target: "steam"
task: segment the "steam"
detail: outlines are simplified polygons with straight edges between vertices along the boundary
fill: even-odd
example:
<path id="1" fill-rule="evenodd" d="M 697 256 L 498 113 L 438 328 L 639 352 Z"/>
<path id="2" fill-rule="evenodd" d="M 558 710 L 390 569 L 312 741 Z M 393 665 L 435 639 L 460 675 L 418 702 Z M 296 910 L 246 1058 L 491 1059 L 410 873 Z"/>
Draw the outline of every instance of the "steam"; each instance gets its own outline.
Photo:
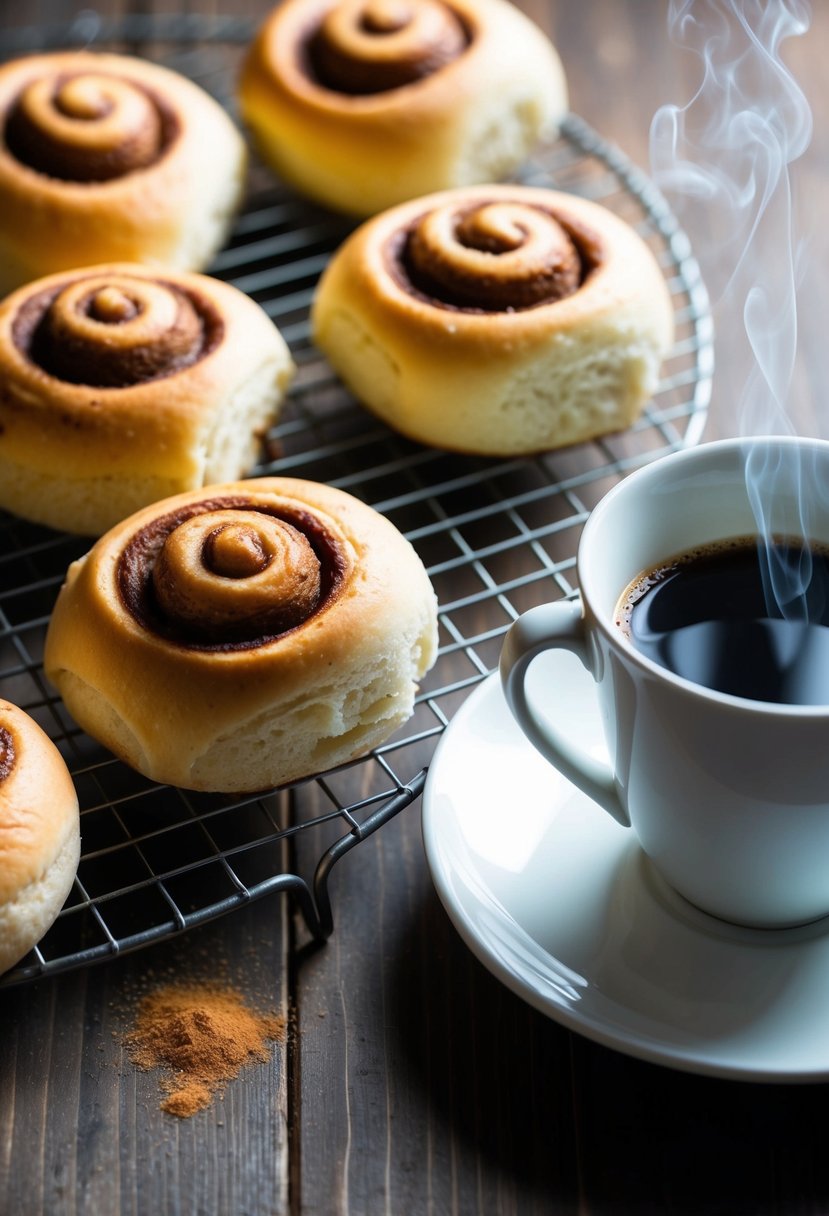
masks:
<path id="1" fill-rule="evenodd" d="M 805 96 L 780 56 L 784 40 L 807 33 L 811 12 L 803 0 L 669 0 L 669 31 L 674 41 L 700 58 L 703 80 L 686 106 L 663 105 L 653 117 L 650 146 L 652 176 L 669 198 L 692 237 L 722 333 L 726 316 L 729 340 L 741 343 L 740 432 L 743 436 L 794 434 L 789 408 L 797 347 L 797 286 L 805 259 L 805 241 L 797 235 L 790 167 L 808 148 L 812 130 L 811 112 Z M 803 618 L 811 561 L 795 561 L 771 545 L 780 497 L 800 490 L 804 505 L 818 491 L 807 468 L 794 468 L 789 460 L 768 468 L 757 450 L 747 451 L 746 474 L 759 534 L 766 539 L 766 587 L 783 616 Z M 804 535 L 808 533 L 808 519 L 802 519 Z M 733 323 L 742 314 L 743 328 Z"/>

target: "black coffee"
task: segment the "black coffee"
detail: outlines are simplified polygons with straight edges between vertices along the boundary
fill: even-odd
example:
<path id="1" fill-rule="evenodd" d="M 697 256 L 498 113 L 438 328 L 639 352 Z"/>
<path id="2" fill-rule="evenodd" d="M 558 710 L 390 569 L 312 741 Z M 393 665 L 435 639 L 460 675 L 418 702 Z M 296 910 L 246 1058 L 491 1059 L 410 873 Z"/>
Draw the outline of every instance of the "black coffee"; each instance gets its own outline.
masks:
<path id="1" fill-rule="evenodd" d="M 639 576 L 627 589 L 617 606 L 617 621 L 636 649 L 676 674 L 714 690 L 753 700 L 800 705 L 829 705 L 829 549 L 804 547 L 800 542 L 776 541 L 769 552 L 754 538 L 740 538 L 693 550 Z M 785 602 L 781 608 L 775 600 L 775 590 Z"/>

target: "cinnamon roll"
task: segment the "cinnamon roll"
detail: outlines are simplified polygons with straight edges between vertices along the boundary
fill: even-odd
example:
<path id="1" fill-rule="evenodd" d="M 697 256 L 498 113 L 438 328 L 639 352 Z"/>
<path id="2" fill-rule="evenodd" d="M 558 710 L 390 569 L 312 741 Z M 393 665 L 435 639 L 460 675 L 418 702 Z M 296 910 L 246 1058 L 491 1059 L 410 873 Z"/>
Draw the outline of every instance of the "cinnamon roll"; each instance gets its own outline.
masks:
<path id="1" fill-rule="evenodd" d="M 242 194 L 247 157 L 244 141 L 225 112 L 206 92 L 177 73 L 136 58 L 84 51 L 22 57 L 0 67 L 0 295 L 47 273 L 110 261 L 136 261 L 195 271 L 204 268 L 225 239 Z"/>
<path id="2" fill-rule="evenodd" d="M 412 712 L 416 683 L 435 660 L 437 607 L 429 579 L 412 546 L 388 520 L 346 492 L 296 479 L 264 478 L 221 485 L 169 499 L 132 516 L 101 538 L 88 554 L 71 566 L 49 623 L 44 666 L 78 724 L 131 766 L 152 779 L 191 789 L 232 792 L 251 791 L 284 784 L 348 761 L 384 741 Z"/>
<path id="3" fill-rule="evenodd" d="M 78 799 L 69 771 L 55 744 L 29 715 L 7 701 L 0 699 L 0 904 L 0 974 L 15 964 L 40 940 L 59 913 L 71 889 L 78 866 L 80 843 Z"/>
<path id="4" fill-rule="evenodd" d="M 566 85 L 558 54 L 538 27 L 506 0 L 285 0 L 265 22 L 244 63 L 239 84 L 240 110 L 263 159 L 300 191 L 339 211 L 365 216 L 426 192 L 507 177 L 541 138 L 554 132 L 567 107 Z"/>
<path id="5" fill-rule="evenodd" d="M 652 252 L 628 224 L 599 205 L 550 190 L 489 185 L 416 199 L 364 223 L 335 254 L 319 284 L 312 309 L 313 338 L 357 398 L 392 427 L 422 443 L 463 452 L 497 456 L 535 452 L 569 444 L 629 426 L 657 386 L 660 364 L 673 339 L 673 312 L 669 292 Z"/>
<path id="6" fill-rule="evenodd" d="M 255 461 L 263 432 L 278 414 L 294 365 L 282 336 L 261 307 L 233 286 L 202 275 L 150 270 L 133 264 L 91 267 L 40 279 L 0 302 L 0 506 L 36 522 L 76 533 L 97 535 L 143 505 L 184 490 L 242 475 Z"/>

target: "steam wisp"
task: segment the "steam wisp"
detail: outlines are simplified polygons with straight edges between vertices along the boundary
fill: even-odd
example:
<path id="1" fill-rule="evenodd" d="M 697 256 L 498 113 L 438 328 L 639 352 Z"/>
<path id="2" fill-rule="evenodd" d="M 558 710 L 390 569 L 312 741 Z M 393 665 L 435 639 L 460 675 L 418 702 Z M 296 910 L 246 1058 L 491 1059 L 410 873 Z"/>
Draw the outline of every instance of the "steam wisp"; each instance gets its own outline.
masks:
<path id="1" fill-rule="evenodd" d="M 670 199 L 692 237 L 717 317 L 729 316 L 728 342 L 740 341 L 743 370 L 740 394 L 740 435 L 747 436 L 795 434 L 789 408 L 797 345 L 797 286 L 805 245 L 797 233 L 790 166 L 808 149 L 812 130 L 811 111 L 803 92 L 781 58 L 781 45 L 789 38 L 807 33 L 812 11 L 803 0 L 669 0 L 669 32 L 675 43 L 700 57 L 703 78 L 695 94 L 684 106 L 665 105 L 656 112 L 651 127 L 651 169 L 654 179 Z M 770 465 L 756 449 L 747 448 L 746 476 L 759 534 L 765 541 L 765 579 L 770 611 L 790 619 L 804 619 L 811 568 L 807 546 L 797 560 L 773 544 L 781 498 L 800 495 L 803 536 L 809 536 L 808 506 L 821 492 L 810 467 L 789 459 Z M 744 326 L 735 326 L 732 319 L 741 314 Z"/>

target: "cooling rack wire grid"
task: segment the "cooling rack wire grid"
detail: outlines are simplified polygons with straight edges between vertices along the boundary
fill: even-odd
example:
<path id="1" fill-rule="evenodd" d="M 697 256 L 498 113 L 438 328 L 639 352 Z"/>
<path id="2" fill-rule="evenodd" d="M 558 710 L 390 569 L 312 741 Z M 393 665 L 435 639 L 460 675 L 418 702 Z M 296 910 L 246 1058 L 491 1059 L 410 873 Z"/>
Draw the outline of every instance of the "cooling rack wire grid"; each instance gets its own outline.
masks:
<path id="1" fill-rule="evenodd" d="M 42 649 L 48 617 L 69 563 L 88 549 L 88 542 L 34 526 L 0 513 L 0 695 L 23 707 L 47 730 L 70 765 L 80 798 L 83 850 L 77 879 L 63 912 L 38 946 L 0 981 L 9 986 L 92 963 L 159 941 L 274 891 L 290 891 L 311 935 L 324 939 L 334 928 L 327 878 L 339 858 L 418 798 L 434 746 L 453 713 L 474 685 L 496 666 L 503 635 L 518 614 L 539 601 L 573 596 L 575 557 L 580 530 L 592 506 L 625 472 L 666 452 L 699 442 L 709 401 L 714 361 L 710 308 L 692 251 L 667 204 L 645 175 L 576 116 L 570 115 L 557 141 L 542 148 L 521 174 L 521 181 L 576 193 L 602 203 L 633 225 L 657 255 L 673 298 L 677 336 L 657 393 L 634 428 L 622 434 L 530 459 L 494 460 L 457 456 L 411 444 L 371 418 L 346 392 L 310 342 L 308 313 L 315 282 L 352 224 L 289 194 L 259 167 L 252 170 L 248 199 L 228 244 L 209 270 L 255 298 L 283 332 L 300 370 L 280 423 L 268 437 L 258 475 L 276 473 L 332 483 L 363 499 L 390 518 L 417 548 L 430 574 L 440 605 L 440 655 L 420 691 L 413 719 L 386 744 L 361 761 L 279 791 L 243 798 L 196 794 L 154 784 L 128 769 L 77 729 L 42 676 Z M 82 44 L 147 56 L 188 75 L 233 110 L 232 86 L 241 53 L 254 31 L 247 22 L 231 17 L 132 17 L 108 24 L 86 10 L 68 27 L 40 27 L 0 33 L 0 58 L 38 49 Z M 295 872 L 300 836 L 317 848 L 308 878 Z"/>

